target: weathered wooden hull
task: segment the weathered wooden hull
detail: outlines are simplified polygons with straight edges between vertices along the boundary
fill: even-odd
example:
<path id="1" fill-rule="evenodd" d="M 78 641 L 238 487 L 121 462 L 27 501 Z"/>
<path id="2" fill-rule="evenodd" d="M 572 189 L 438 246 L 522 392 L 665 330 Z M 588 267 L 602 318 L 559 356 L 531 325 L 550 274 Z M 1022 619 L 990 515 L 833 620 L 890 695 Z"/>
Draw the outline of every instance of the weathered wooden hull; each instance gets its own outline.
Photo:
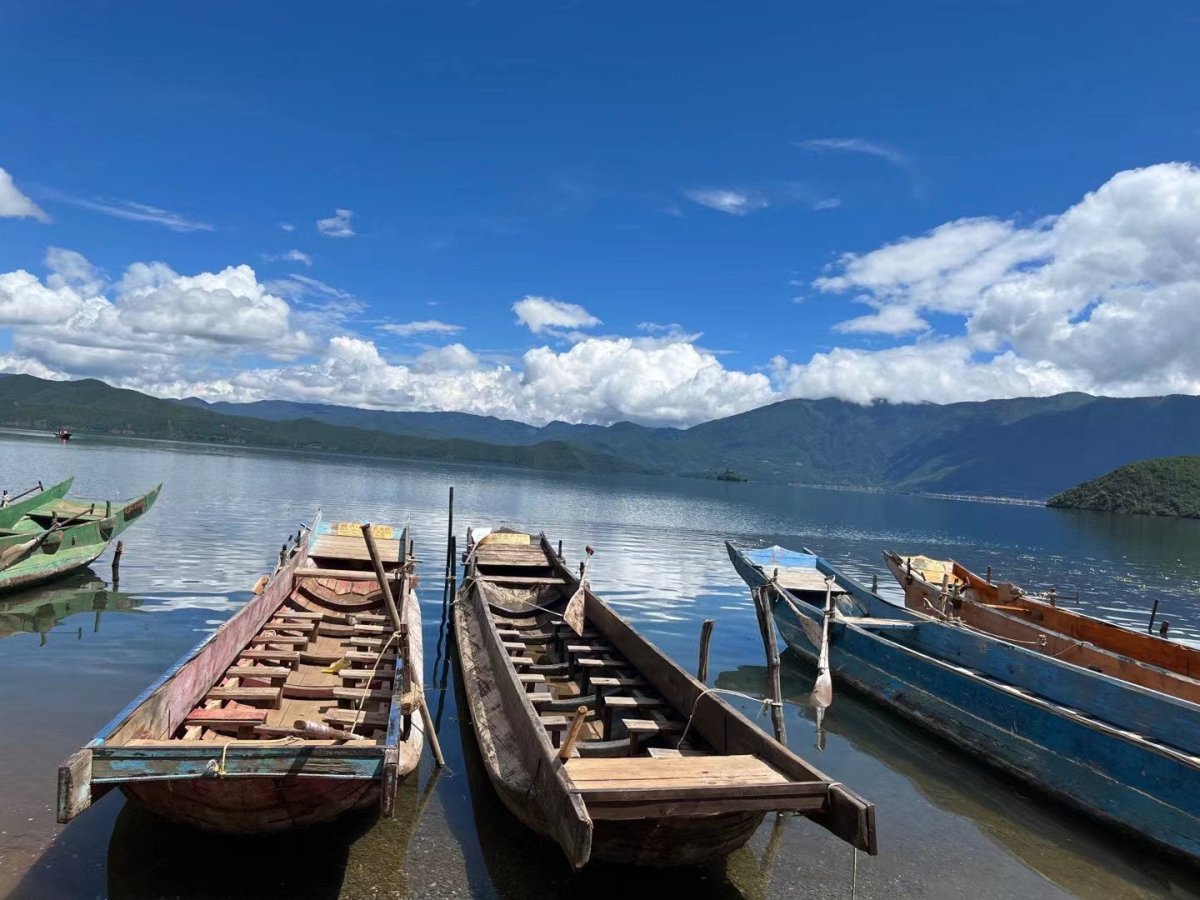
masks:
<path id="1" fill-rule="evenodd" d="M 594 860 L 659 867 L 696 865 L 726 856 L 744 844 L 769 810 L 802 812 L 867 852 L 875 853 L 874 808 L 778 744 L 667 658 L 589 590 L 554 553 L 543 535 L 539 546 L 472 555 L 467 579 L 452 608 L 463 692 L 485 770 L 503 804 L 526 826 L 558 843 L 576 869 Z M 520 648 L 548 646 L 543 629 L 572 616 L 567 601 L 579 588 L 583 617 L 561 644 L 571 663 L 557 651 L 536 654 L 545 661 L 535 664 Z M 576 712 L 573 731 L 589 727 L 580 709 L 596 711 L 590 735 L 575 747 L 551 745 L 543 712 Z M 620 721 L 630 735 L 617 738 L 615 710 L 667 709 L 657 721 Z M 633 736 L 635 724 L 641 733 L 678 735 L 677 746 L 646 751 Z M 561 678 L 559 687 L 542 693 L 536 704 L 517 679 L 526 679 L 535 694 L 541 679 Z M 745 765 L 753 771 L 744 780 L 731 776 L 732 768 Z M 587 669 L 595 683 L 575 680 Z M 626 674 L 602 679 L 602 671 Z M 690 728 L 693 744 L 681 743 Z"/>
<path id="2" fill-rule="evenodd" d="M 1018 681 L 1008 684 L 983 676 L 971 666 L 975 651 L 954 663 L 913 649 L 867 629 L 843 623 L 833 626 L 830 647 L 830 664 L 835 679 L 866 695 L 977 757 L 1031 784 L 1065 804 L 1194 861 L 1200 861 L 1200 759 L 1143 740 L 1035 694 Z M 794 609 L 772 592 L 772 607 L 783 638 L 795 652 L 810 660 L 817 656 Z M 913 616 L 874 597 L 821 560 L 817 567 L 851 589 L 856 601 L 869 604 L 870 615 L 915 620 Z M 738 573 L 754 588 L 768 584 L 762 572 L 730 545 L 730 556 Z M 915 627 L 935 630 L 952 643 L 958 639 L 951 627 L 922 619 Z M 802 614 L 817 624 L 822 612 L 804 601 L 795 603 Z"/>
<path id="3" fill-rule="evenodd" d="M 1021 615 L 1010 610 L 1022 608 L 1015 605 L 1015 598 L 1006 598 L 1002 604 L 994 597 L 981 603 L 973 584 L 950 600 L 944 597 L 941 585 L 931 584 L 915 572 L 907 572 L 902 557 L 885 553 L 885 563 L 904 591 L 908 609 L 945 619 L 941 606 L 959 622 L 1000 639 L 1018 644 L 1064 663 L 1103 673 L 1117 679 L 1200 705 L 1200 681 L 1174 670 L 1153 665 L 1143 660 L 1119 653 L 1063 633 L 1050 627 L 1038 617 Z M 1200 738 L 1200 719 L 1196 732 Z"/>
<path id="4" fill-rule="evenodd" d="M 417 767 L 425 735 L 403 691 L 420 689 L 422 662 L 420 608 L 408 574 L 398 575 L 403 623 L 391 636 L 384 626 L 349 624 L 344 612 L 304 609 L 305 585 L 322 577 L 310 562 L 307 535 L 256 596 L 121 712 L 99 735 L 60 769 L 59 821 L 69 821 L 105 790 L 119 786 L 133 802 L 171 821 L 222 834 L 263 834 L 319 824 L 374 805 L 390 815 L 398 781 Z M 319 723 L 320 715 L 343 726 L 341 739 L 299 737 L 292 726 L 295 719 Z M 362 569 L 343 569 L 331 581 L 351 592 L 369 576 Z M 212 733 L 218 719 L 252 713 L 250 725 L 233 724 L 237 738 Z M 397 656 L 382 658 L 396 639 L 405 649 L 403 679 L 396 669 Z M 408 573 L 407 555 L 390 561 L 395 573 Z M 271 694 L 267 709 L 246 706 L 264 701 L 255 692 Z M 357 646 L 380 646 L 376 653 L 348 649 Z M 359 687 L 337 687 L 345 676 Z M 338 672 L 325 668 L 341 658 Z M 354 655 L 367 661 L 344 665 Z M 377 588 L 375 606 L 383 604 Z"/>

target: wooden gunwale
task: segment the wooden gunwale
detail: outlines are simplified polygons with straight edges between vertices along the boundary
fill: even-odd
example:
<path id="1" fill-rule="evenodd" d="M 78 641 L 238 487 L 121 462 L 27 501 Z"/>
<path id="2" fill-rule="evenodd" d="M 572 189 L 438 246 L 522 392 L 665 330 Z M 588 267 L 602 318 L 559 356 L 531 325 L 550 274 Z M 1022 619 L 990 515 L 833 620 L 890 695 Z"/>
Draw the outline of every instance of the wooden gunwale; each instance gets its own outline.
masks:
<path id="1" fill-rule="evenodd" d="M 539 621 L 545 610 L 506 607 L 490 602 L 481 585 L 494 582 L 516 591 L 523 582 L 531 588 L 562 584 L 566 591 L 551 607 L 561 604 L 578 583 L 541 535 L 538 567 L 528 547 L 475 545 L 468 555 L 468 579 L 455 606 L 456 624 L 471 626 L 470 618 L 486 621 L 486 650 L 499 682 L 514 686 L 511 705 L 518 711 L 507 724 L 488 716 L 475 681 L 477 652 L 464 646 L 463 628 L 459 628 L 460 658 L 464 663 L 464 680 L 484 761 L 502 799 L 526 824 L 553 837 L 556 823 L 553 813 L 528 809 L 526 798 L 540 795 L 501 771 L 496 735 L 506 724 L 521 730 L 536 754 L 527 753 L 526 772 L 550 766 L 559 776 L 554 786 L 560 799 L 573 797 L 577 816 L 597 823 L 590 856 L 656 865 L 688 863 L 733 851 L 746 840 L 766 810 L 789 810 L 803 812 L 874 852 L 874 809 L 848 791 L 841 795 L 832 782 L 788 752 L 774 753 L 773 741 L 725 704 L 696 703 L 705 689 L 698 685 L 690 698 L 696 709 L 694 735 L 721 734 L 713 744 L 717 755 L 685 758 L 684 767 L 694 769 L 701 760 L 715 761 L 717 771 L 686 783 L 661 779 L 673 767 L 668 760 L 657 760 L 658 776 L 648 783 L 625 782 L 625 788 L 576 784 L 571 775 L 574 759 L 560 766 L 540 711 L 557 708 L 569 713 L 579 706 L 594 709 L 605 700 L 605 690 L 553 700 L 541 693 L 537 706 L 520 685 L 531 661 L 508 655 L 519 650 L 521 631 L 536 632 L 541 640 L 553 640 Z M 597 655 L 592 663 L 603 666 L 605 654 L 613 654 L 615 666 L 640 673 L 637 679 L 608 679 L 619 692 L 623 686 L 663 695 L 663 701 L 620 705 L 629 712 L 660 707 L 680 717 L 678 726 L 665 732 L 679 735 L 692 707 L 683 708 L 662 689 L 663 672 L 686 681 L 690 679 L 588 590 L 585 601 L 585 617 L 599 638 L 609 638 L 603 647 L 578 638 L 571 666 L 585 664 L 588 651 Z M 774 773 L 784 784 L 752 784 L 720 773 L 721 763 L 739 752 L 756 753 L 760 770 L 781 765 L 788 777 Z M 585 741 L 579 745 L 593 758 L 626 756 L 634 746 L 633 733 L 627 741 Z M 700 720 L 713 717 L 714 711 L 762 739 L 743 738 L 747 751 L 720 750 L 737 742 L 729 737 L 728 720 L 719 728 Z M 497 577 L 479 567 L 506 566 L 515 558 L 527 573 Z M 671 838 L 696 827 L 709 830 L 704 838 L 694 834 L 691 847 Z M 560 839 L 576 867 L 588 861 Z M 646 665 L 662 669 L 659 679 L 647 677 Z M 567 717 L 553 720 L 561 735 L 568 727 Z M 587 689 L 588 669 L 580 669 L 581 690 Z M 475 615 L 462 614 L 468 600 Z M 628 632 L 614 640 L 612 628 Z M 495 621 L 498 617 L 505 621 L 504 635 Z M 558 574 L 549 578 L 541 573 L 548 569 Z"/>
<path id="2" fill-rule="evenodd" d="M 245 657 L 251 642 L 269 628 L 290 644 L 280 633 L 308 635 L 302 640 L 346 648 L 347 640 L 318 634 L 323 611 L 283 606 L 299 597 L 312 536 L 320 524 L 320 514 L 261 592 L 139 695 L 60 771 L 60 821 L 71 818 L 88 805 L 86 785 L 94 786 L 93 797 L 115 784 L 158 814 L 209 830 L 242 833 L 272 831 L 324 821 L 381 799 L 389 815 L 397 779 L 417 767 L 424 736 L 403 693 L 406 681 L 391 665 L 378 669 L 378 678 L 392 685 L 387 691 L 328 691 L 329 700 L 287 700 L 308 695 L 288 688 L 298 666 L 323 664 L 301 662 L 302 652 L 280 650 L 277 658 L 292 660 L 288 667 L 238 665 L 238 659 L 268 659 L 270 650 Z M 372 711 L 386 697 L 386 715 L 381 714 L 378 737 L 356 734 L 348 741 L 252 737 L 250 731 L 265 722 L 264 733 L 289 733 L 288 702 L 310 709 L 326 703 L 351 703 L 351 709 L 329 709 L 327 716 L 343 711 L 353 716 L 358 696 L 372 700 L 359 718 L 372 723 L 378 715 Z M 402 559 L 398 567 L 402 609 L 412 628 L 401 631 L 402 642 L 408 634 L 405 668 L 419 671 L 421 664 L 420 608 Z M 227 689 L 233 683 L 265 684 L 284 672 L 281 712 L 239 707 L 229 716 L 198 715 L 216 709 L 216 697 L 249 695 L 279 698 L 279 688 Z M 296 687 L 324 697 L 313 682 L 298 682 Z M 181 737 L 175 733 L 193 709 L 197 712 Z M 345 780 L 345 789 L 318 783 Z M 370 688 L 370 666 L 359 683 Z M 220 733 L 231 726 L 237 738 Z M 254 677 L 254 668 L 263 668 L 263 678 Z"/>
<path id="3" fill-rule="evenodd" d="M 1099 720 L 1012 684 L 1005 684 L 974 669 L 939 658 L 850 623 L 837 624 L 829 651 L 835 678 L 992 765 L 1040 789 L 1044 793 L 1107 824 L 1194 861 L 1200 860 L 1200 759 Z M 796 619 L 797 613 L 817 621 L 822 613 L 799 594 L 789 604 L 773 589 L 773 608 L 782 634 L 794 651 L 812 660 L 817 654 Z M 924 628 L 942 630 L 950 627 L 884 602 L 817 556 L 818 569 L 834 576 L 873 611 L 891 610 L 894 618 L 913 617 Z M 752 587 L 771 584 L 761 568 L 727 541 L 727 549 L 736 569 Z M 988 637 L 980 637 L 1019 655 L 1024 653 L 1048 665 L 1054 661 Z"/>

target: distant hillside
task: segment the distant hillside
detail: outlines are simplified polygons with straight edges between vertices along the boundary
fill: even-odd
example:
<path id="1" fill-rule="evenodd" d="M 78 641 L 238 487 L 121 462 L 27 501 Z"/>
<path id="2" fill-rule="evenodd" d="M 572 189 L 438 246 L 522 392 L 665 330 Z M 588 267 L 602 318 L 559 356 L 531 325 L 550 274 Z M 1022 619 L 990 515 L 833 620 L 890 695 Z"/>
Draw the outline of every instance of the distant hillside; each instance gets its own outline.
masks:
<path id="1" fill-rule="evenodd" d="M 1114 399 L 1075 393 L 1049 397 L 948 404 L 853 404 L 838 400 L 788 400 L 686 429 L 645 427 L 625 422 L 606 427 L 555 422 L 542 427 L 459 413 L 396 413 L 277 401 L 213 406 L 223 412 L 282 420 L 304 416 L 327 422 L 432 437 L 459 437 L 521 446 L 552 439 L 619 458 L 647 470 L 702 477 L 730 468 L 753 481 L 866 486 L 900 490 L 1043 498 L 1135 459 L 1200 452 L 1200 398 L 1188 396 Z"/>
<path id="2" fill-rule="evenodd" d="M 80 430 L 210 442 L 468 461 L 489 461 L 547 469 L 647 472 L 704 478 L 729 469 L 755 483 L 789 483 L 867 487 L 901 491 L 1045 498 L 1135 460 L 1200 453 L 1200 397 L 1103 398 L 1077 393 L 1049 397 L 948 404 L 855 404 L 833 399 L 785 401 L 688 428 L 647 427 L 626 422 L 605 426 L 553 422 L 544 426 L 460 413 L 374 411 L 335 406 L 274 401 L 246 404 L 209 404 L 196 399 L 170 401 L 112 388 L 97 381 L 49 382 L 26 376 L 0 378 L 0 423 L 49 430 L 64 426 Z"/>
<path id="3" fill-rule="evenodd" d="M 185 441 L 316 451 L 339 452 L 418 459 L 497 463 L 553 470 L 640 471 L 639 467 L 604 453 L 559 441 L 543 441 L 527 446 L 500 445 L 462 439 L 431 439 L 332 425 L 310 419 L 275 422 L 219 414 L 194 405 L 153 398 L 131 390 L 117 389 L 96 380 L 66 382 L 48 381 L 25 375 L 13 375 L 0 379 L 0 425 L 51 431 L 64 426 L 80 433 L 114 434 Z"/>
<path id="4" fill-rule="evenodd" d="M 1048 506 L 1109 512 L 1195 518 L 1200 517 L 1200 456 L 1177 456 L 1165 458 L 1145 460 L 1123 466 L 1101 477 L 1086 482 L 1056 495 L 1048 501 Z"/>

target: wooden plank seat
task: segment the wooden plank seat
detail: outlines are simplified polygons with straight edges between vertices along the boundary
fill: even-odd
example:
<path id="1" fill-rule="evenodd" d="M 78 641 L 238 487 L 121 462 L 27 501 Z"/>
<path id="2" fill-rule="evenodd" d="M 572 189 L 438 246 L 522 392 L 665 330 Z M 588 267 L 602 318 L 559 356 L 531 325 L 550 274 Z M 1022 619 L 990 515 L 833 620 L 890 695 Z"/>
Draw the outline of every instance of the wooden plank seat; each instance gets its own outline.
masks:
<path id="1" fill-rule="evenodd" d="M 360 712 L 355 710 L 338 708 L 327 710 L 323 716 L 324 720 L 330 723 L 349 728 L 362 726 L 381 727 L 386 727 L 388 723 L 388 716 L 385 712 L 366 710 Z"/>
<path id="2" fill-rule="evenodd" d="M 625 660 L 578 657 L 573 661 L 580 675 L 581 690 L 588 690 L 590 677 L 598 672 L 609 670 L 631 669 L 630 664 Z"/>
<path id="3" fill-rule="evenodd" d="M 332 692 L 333 697 L 340 701 L 352 701 L 356 703 L 364 699 L 368 702 L 386 702 L 392 700 L 392 690 L 374 689 L 376 690 L 344 687 L 333 687 Z"/>
<path id="4" fill-rule="evenodd" d="M 510 657 L 513 664 L 519 672 L 525 667 L 532 666 L 535 662 L 532 657 L 524 656 L 513 656 L 515 657 Z"/>
<path id="5" fill-rule="evenodd" d="M 566 770 L 574 785 L 573 790 L 583 798 L 593 819 L 641 819 L 654 810 L 659 815 L 710 815 L 732 808 L 745 809 L 813 811 L 823 808 L 828 788 L 824 781 L 793 782 L 759 758 L 751 755 L 725 756 L 640 757 L 635 759 L 578 758 L 566 761 Z"/>
<path id="6" fill-rule="evenodd" d="M 507 652 L 514 653 L 523 654 L 526 648 L 525 644 L 523 642 L 515 641 L 503 641 L 502 645 Z"/>
<path id="7" fill-rule="evenodd" d="M 525 688 L 527 692 L 535 685 L 544 683 L 546 679 L 545 675 L 538 673 L 533 674 L 518 674 L 519 681 Z"/>
<path id="8" fill-rule="evenodd" d="M 333 700 L 332 694 L 333 686 L 317 684 L 292 684 L 285 682 L 282 687 L 282 697 L 288 699 L 318 701 Z"/>
<path id="9" fill-rule="evenodd" d="M 375 670 L 368 668 L 350 668 L 341 670 L 336 674 L 344 681 L 380 680 L 387 681 L 393 681 L 397 674 L 394 668 L 382 668 Z"/>
<path id="10" fill-rule="evenodd" d="M 343 651 L 318 651 L 307 649 L 298 652 L 299 662 L 311 665 L 326 666 L 334 664 L 343 658 Z"/>
<path id="11" fill-rule="evenodd" d="M 605 741 L 611 738 L 613 718 L 623 712 L 636 712 L 640 710 L 662 709 L 668 705 L 660 698 L 637 696 L 609 695 L 601 697 L 602 737 Z"/>
<path id="12" fill-rule="evenodd" d="M 238 653 L 237 659 L 280 661 L 293 667 L 300 662 L 301 655 L 299 651 L 291 650 L 249 649 L 244 649 Z"/>
<path id="13" fill-rule="evenodd" d="M 242 679 L 247 678 L 256 678 L 265 679 L 273 682 L 286 680 L 292 670 L 288 667 L 256 666 L 232 666 L 224 672 L 225 677 Z"/>
<path id="14" fill-rule="evenodd" d="M 239 707 L 232 708 L 197 708 L 188 713 L 183 722 L 183 726 L 200 725 L 211 728 L 214 724 L 221 724 L 244 725 L 264 722 L 267 715 L 267 710 Z"/>
<path id="15" fill-rule="evenodd" d="M 276 611 L 275 616 L 282 618 L 321 621 L 326 617 L 326 613 L 322 612 L 303 610 L 298 610 L 282 608 Z"/>
<path id="16" fill-rule="evenodd" d="M 321 623 L 310 621 L 293 620 L 281 619 L 271 619 L 265 627 L 277 632 L 298 633 L 302 633 L 311 636 L 318 628 Z"/>
<path id="17" fill-rule="evenodd" d="M 214 687 L 206 694 L 206 699 L 219 701 L 232 700 L 243 703 L 266 704 L 276 708 L 280 702 L 281 689 L 277 687 Z"/>
<path id="18" fill-rule="evenodd" d="M 667 720 L 659 715 L 652 719 L 622 719 L 627 730 L 631 757 L 636 756 L 640 749 L 639 745 L 641 741 L 665 735 L 681 734 L 685 726 L 683 722 Z"/>
<path id="19" fill-rule="evenodd" d="M 556 697 L 552 694 L 547 694 L 543 700 L 541 696 L 535 697 L 531 696 L 531 700 L 540 712 L 552 713 L 556 712 L 573 713 L 582 705 L 590 710 L 599 710 L 599 699 L 593 694 Z"/>
<path id="20" fill-rule="evenodd" d="M 390 634 L 393 629 L 381 625 L 367 624 L 357 624 L 352 626 L 354 635 L 381 635 Z"/>
<path id="21" fill-rule="evenodd" d="M 347 643 L 356 647 L 378 650 L 382 648 L 389 638 L 358 636 L 349 637 Z"/>
<path id="22" fill-rule="evenodd" d="M 387 617 L 383 615 L 366 613 L 352 613 L 348 618 L 347 624 L 356 625 L 387 625 L 388 621 Z"/>
<path id="23" fill-rule="evenodd" d="M 397 656 L 394 647 L 381 657 L 378 653 L 374 653 L 361 651 L 345 651 L 342 655 L 343 658 L 356 663 L 365 663 L 369 665 L 374 665 L 379 659 L 381 667 L 387 665 L 396 663 Z"/>
<path id="24" fill-rule="evenodd" d="M 261 633 L 250 640 L 251 645 L 258 646 L 273 644 L 287 645 L 292 647 L 305 646 L 311 638 L 304 636 L 262 635 Z"/>
<path id="25" fill-rule="evenodd" d="M 562 663 L 544 663 L 527 666 L 525 670 L 534 673 L 540 673 L 548 675 L 558 675 L 567 676 L 570 672 L 569 665 L 564 662 Z"/>
<path id="26" fill-rule="evenodd" d="M 632 677 L 593 676 L 590 680 L 591 685 L 599 689 L 622 688 L 639 688 L 646 687 L 646 683 L 644 679 L 636 676 Z"/>

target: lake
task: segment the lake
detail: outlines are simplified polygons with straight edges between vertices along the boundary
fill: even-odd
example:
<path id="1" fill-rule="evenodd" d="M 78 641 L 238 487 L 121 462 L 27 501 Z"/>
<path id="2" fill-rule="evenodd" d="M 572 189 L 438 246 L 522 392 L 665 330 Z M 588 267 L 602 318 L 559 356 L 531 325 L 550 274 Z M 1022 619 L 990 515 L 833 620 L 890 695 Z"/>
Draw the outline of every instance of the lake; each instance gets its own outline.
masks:
<path id="1" fill-rule="evenodd" d="M 723 539 L 813 548 L 898 603 L 901 595 L 880 560 L 884 548 L 952 557 L 1033 590 L 1054 587 L 1084 608 L 1133 627 L 1145 627 L 1154 597 L 1174 636 L 1200 641 L 1200 522 L 1100 515 L 1029 507 L 761 485 L 647 477 L 549 474 L 510 469 L 287 454 L 83 436 L 63 446 L 45 436 L 0 433 L 0 485 L 13 492 L 75 474 L 77 495 L 124 499 L 165 483 L 154 510 L 125 533 L 119 590 L 112 590 L 109 553 L 81 577 L 0 601 L 0 894 L 32 898 L 147 897 L 585 897 L 672 891 L 702 898 L 837 897 L 1200 897 L 1200 876 L 1090 823 L 854 695 L 839 689 L 825 720 L 827 739 L 819 750 L 807 698 L 814 670 L 783 653 L 788 741 L 796 752 L 877 805 L 880 855 L 867 858 L 802 818 L 768 818 L 748 847 L 707 869 L 651 874 L 599 866 L 572 875 L 557 847 L 533 837 L 505 813 L 478 768 L 472 734 L 462 730 L 442 625 L 441 581 L 447 530 L 447 488 L 455 486 L 458 540 L 470 524 L 520 526 L 562 540 L 568 560 L 578 560 L 586 543 L 597 549 L 590 571 L 594 588 L 668 653 L 694 670 L 701 621 L 716 618 L 709 682 L 759 698 L 766 689 L 763 650 L 749 594 L 726 558 Z M 158 675 L 247 600 L 254 581 L 272 568 L 284 539 L 319 508 L 333 518 L 413 525 L 420 559 L 427 687 L 449 767 L 435 775 L 428 759 L 401 788 L 394 820 L 365 817 L 283 839 L 216 839 L 163 823 L 110 794 L 65 829 L 54 823 L 57 766 Z M 769 728 L 758 703 L 733 697 L 730 702 Z"/>

